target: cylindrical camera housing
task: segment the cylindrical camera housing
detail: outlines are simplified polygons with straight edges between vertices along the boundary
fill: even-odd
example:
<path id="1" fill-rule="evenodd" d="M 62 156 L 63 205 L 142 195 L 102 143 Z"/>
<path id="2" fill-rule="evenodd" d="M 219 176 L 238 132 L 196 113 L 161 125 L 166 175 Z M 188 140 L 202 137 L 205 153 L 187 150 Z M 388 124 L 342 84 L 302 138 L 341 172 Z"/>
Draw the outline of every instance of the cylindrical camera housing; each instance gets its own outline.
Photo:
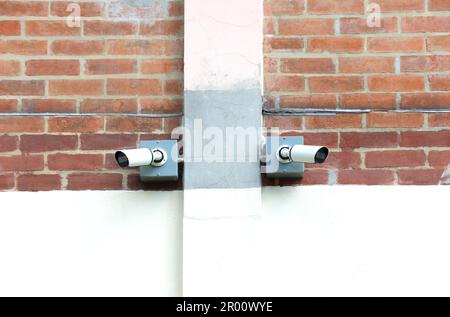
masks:
<path id="1" fill-rule="evenodd" d="M 292 162 L 303 163 L 324 163 L 328 156 L 329 152 L 328 148 L 322 146 L 300 145 L 296 145 L 291 147 L 289 153 L 289 157 Z"/>
<path id="2" fill-rule="evenodd" d="M 151 150 L 147 148 L 139 148 L 141 149 L 124 150 L 115 152 L 115 156 L 116 160 L 120 167 L 137 167 L 151 165 L 153 161 L 153 154 Z"/>

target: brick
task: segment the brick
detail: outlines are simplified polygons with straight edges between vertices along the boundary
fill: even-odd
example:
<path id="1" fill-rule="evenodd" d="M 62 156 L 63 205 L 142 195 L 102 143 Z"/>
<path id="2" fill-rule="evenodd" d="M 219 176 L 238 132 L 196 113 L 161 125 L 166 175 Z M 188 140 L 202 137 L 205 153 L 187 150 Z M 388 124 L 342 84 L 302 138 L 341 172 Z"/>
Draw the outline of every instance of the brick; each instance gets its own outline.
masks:
<path id="1" fill-rule="evenodd" d="M 21 33 L 20 21 L 0 21 L 0 35 L 3 36 L 19 36 Z"/>
<path id="2" fill-rule="evenodd" d="M 341 95 L 340 100 L 340 107 L 347 109 L 376 109 L 381 110 L 396 109 L 396 98 L 395 94 L 347 94 L 345 95 Z"/>
<path id="3" fill-rule="evenodd" d="M 326 52 L 335 53 L 355 53 L 362 52 L 364 47 L 364 38 L 339 37 L 325 37 L 321 38 L 309 38 L 307 42 L 307 52 L 318 53 Z"/>
<path id="4" fill-rule="evenodd" d="M 432 11 L 450 11 L 450 2 L 446 0 L 429 0 L 429 10 Z"/>
<path id="5" fill-rule="evenodd" d="M 141 99 L 140 104 L 141 102 L 141 113 L 165 114 L 183 113 L 183 103 L 181 99 Z"/>
<path id="6" fill-rule="evenodd" d="M 64 171 L 90 171 L 99 170 L 103 168 L 103 154 L 50 154 L 47 159 L 48 161 L 48 166 L 49 170 Z"/>
<path id="7" fill-rule="evenodd" d="M 265 116 L 264 119 L 264 124 L 266 128 L 285 130 L 302 130 L 303 128 L 303 118 L 301 117 L 281 116 Z"/>
<path id="8" fill-rule="evenodd" d="M 152 2 L 153 0 L 149 1 L 139 2 L 132 1 L 124 2 L 114 0 L 116 1 L 108 1 L 108 16 L 112 18 L 117 18 L 139 20 L 154 20 L 164 18 L 166 18 L 169 13 L 170 15 L 170 4 L 174 1 L 165 1 L 167 2 L 158 1 Z"/>
<path id="9" fill-rule="evenodd" d="M 363 78 L 358 76 L 325 76 L 321 77 L 312 77 L 308 79 L 309 83 L 309 87 L 310 91 L 315 93 L 332 92 L 354 92 L 358 91 L 363 90 L 364 87 Z"/>
<path id="10" fill-rule="evenodd" d="M 134 59 L 103 59 L 99 60 L 87 60 L 85 66 L 86 71 L 84 72 L 88 75 L 116 74 L 129 74 L 137 72 L 137 61 Z"/>
<path id="11" fill-rule="evenodd" d="M 116 171 L 121 171 L 121 167 L 118 165 L 114 155 L 113 150 L 105 155 L 105 160 L 104 169 L 106 170 L 113 171 L 118 170 Z M 116 148 L 115 150 L 117 150 Z M 131 169 L 130 171 L 132 171 Z"/>
<path id="12" fill-rule="evenodd" d="M 303 136 L 304 138 L 304 143 L 308 145 L 321 144 L 322 146 L 326 146 L 330 148 L 337 148 L 338 146 L 338 133 L 334 132 L 322 132 L 318 133 L 304 132 L 299 132 L 294 134 L 292 133 L 284 133 L 281 135 L 286 136 L 294 135 Z"/>
<path id="13" fill-rule="evenodd" d="M 401 24 L 401 28 L 402 32 L 407 33 L 412 33 L 435 32 L 448 32 L 450 29 L 450 16 L 418 16 L 412 17 L 402 17 Z"/>
<path id="14" fill-rule="evenodd" d="M 279 59 L 266 56 L 264 56 L 264 69 L 263 69 L 265 73 L 277 73 L 278 71 Z"/>
<path id="15" fill-rule="evenodd" d="M 183 16 L 184 14 L 184 3 L 180 1 L 172 1 L 170 2 L 169 3 L 169 7 L 168 12 L 169 10 L 169 16 L 174 17 Z"/>
<path id="16" fill-rule="evenodd" d="M 36 76 L 57 75 L 61 75 L 72 76 L 80 74 L 80 64 L 78 60 L 53 60 L 31 60 L 26 62 L 25 65 L 26 69 L 25 74 L 29 76 Z"/>
<path id="17" fill-rule="evenodd" d="M 327 116 L 328 115 L 306 117 L 306 129 L 326 129 L 349 128 L 362 128 L 362 114 L 339 114 L 335 115 Z"/>
<path id="18" fill-rule="evenodd" d="M 286 0 L 269 0 L 264 2 L 264 16 L 270 16 L 291 15 L 293 16 L 303 14 L 305 5 L 305 1 L 303 0 L 294 1 Z"/>
<path id="19" fill-rule="evenodd" d="M 16 136 L 14 136 L 0 135 L 0 152 L 9 152 L 14 151 L 17 149 L 18 143 L 18 137 Z"/>
<path id="20" fill-rule="evenodd" d="M 388 92 L 403 91 L 423 91 L 425 88 L 425 82 L 423 76 L 408 75 L 396 75 L 386 76 L 378 75 L 368 76 L 368 84 L 369 90 L 374 91 L 384 91 Z"/>
<path id="21" fill-rule="evenodd" d="M 58 151 L 71 150 L 76 150 L 78 143 L 78 137 L 75 135 L 20 135 L 20 150 L 25 153 L 38 152 Z"/>
<path id="22" fill-rule="evenodd" d="M 123 176 L 120 174 L 106 174 L 108 173 L 100 174 L 69 174 L 67 178 L 68 182 L 67 189 L 70 190 L 122 190 L 122 182 Z"/>
<path id="23" fill-rule="evenodd" d="M 401 72 L 423 72 L 446 71 L 450 71 L 450 56 L 446 55 L 435 55 L 431 56 L 401 56 Z"/>
<path id="24" fill-rule="evenodd" d="M 343 57 L 339 59 L 339 72 L 344 73 L 393 73 L 395 70 L 395 57 Z"/>
<path id="25" fill-rule="evenodd" d="M 397 32 L 398 26 L 397 28 L 398 22 L 396 17 L 392 17 L 382 18 L 380 22 L 380 27 L 370 27 L 367 22 L 367 18 L 358 18 L 354 17 L 350 18 L 340 18 L 340 34 L 360 34 L 383 33 L 392 33 Z"/>
<path id="26" fill-rule="evenodd" d="M 279 25 L 279 34 L 282 35 L 330 35 L 335 34 L 334 25 L 334 19 L 280 19 L 278 23 Z"/>
<path id="27" fill-rule="evenodd" d="M 431 90 L 436 91 L 450 91 L 450 75 L 430 75 L 429 78 L 430 86 Z"/>
<path id="28" fill-rule="evenodd" d="M 428 39 L 428 51 L 450 51 L 450 35 L 442 35 L 438 36 L 429 36 Z"/>
<path id="29" fill-rule="evenodd" d="M 280 179 L 278 180 L 279 186 L 284 187 L 284 186 L 313 185 L 329 185 L 329 171 L 320 169 L 307 169 L 304 173 L 304 178 Z"/>
<path id="30" fill-rule="evenodd" d="M 450 147 L 450 130 L 443 131 L 409 131 L 401 132 L 400 137 L 400 146 L 407 147 Z"/>
<path id="31" fill-rule="evenodd" d="M 366 167 L 371 168 L 400 167 L 411 167 L 422 166 L 425 164 L 426 156 L 423 150 L 390 150 L 388 151 L 380 151 L 370 152 L 366 153 L 365 162 Z"/>
<path id="32" fill-rule="evenodd" d="M 107 91 L 108 95 L 161 95 L 162 89 L 160 80 L 156 79 L 108 79 L 107 86 Z"/>
<path id="33" fill-rule="evenodd" d="M 98 36 L 105 35 L 133 35 L 137 33 L 138 28 L 137 24 L 133 22 L 123 21 L 84 21 L 84 35 L 94 35 Z"/>
<path id="34" fill-rule="evenodd" d="M 155 21 L 147 23 L 141 23 L 140 27 L 139 34 L 145 36 L 156 36 L 160 35 L 169 36 L 175 36 L 183 34 L 184 24 L 184 20 L 161 20 L 159 21 Z"/>
<path id="35" fill-rule="evenodd" d="M 184 90 L 184 84 L 182 80 L 177 80 L 173 79 L 175 80 L 165 80 L 164 83 L 164 95 L 171 95 L 180 96 L 183 94 Z"/>
<path id="36" fill-rule="evenodd" d="M 47 55 L 47 41 L 27 40 L 7 40 L 5 41 L 0 41 L 0 54 L 28 55 Z"/>
<path id="37" fill-rule="evenodd" d="M 430 127 L 450 127 L 450 113 L 432 113 L 428 114 L 428 123 Z"/>
<path id="38" fill-rule="evenodd" d="M 308 3 L 308 10 L 307 8 L 309 14 L 364 14 L 364 0 L 342 0 L 338 1 L 332 0 L 309 0 Z"/>
<path id="39" fill-rule="evenodd" d="M 396 132 L 340 132 L 340 147 L 344 149 L 367 148 L 383 148 L 398 147 L 398 136 Z"/>
<path id="40" fill-rule="evenodd" d="M 345 151 L 339 152 L 335 151 L 331 151 L 325 163 L 321 164 L 305 164 L 305 168 L 317 168 L 336 169 L 340 170 L 341 169 L 349 169 L 358 168 L 361 164 L 360 153 L 355 152 L 351 151 Z"/>
<path id="41" fill-rule="evenodd" d="M 450 151 L 430 151 L 428 155 L 428 159 L 430 166 L 435 167 L 446 167 L 450 165 Z"/>
<path id="42" fill-rule="evenodd" d="M 61 187 L 61 177 L 58 175 L 47 175 L 41 174 L 37 175 L 29 174 L 19 175 L 17 179 L 17 191 L 44 191 L 59 190 Z"/>
<path id="43" fill-rule="evenodd" d="M 263 28 L 263 34 L 266 35 L 274 35 L 275 33 L 275 20 L 272 18 L 266 18 L 264 19 Z"/>
<path id="44" fill-rule="evenodd" d="M 267 36 L 264 40 L 264 49 L 267 53 L 268 52 L 276 50 L 302 50 L 304 47 L 304 40 L 300 38 L 267 38 Z"/>
<path id="45" fill-rule="evenodd" d="M 14 174 L 7 174 L 5 175 L 0 175 L 0 190 L 4 190 L 13 189 L 14 187 Z"/>
<path id="46" fill-rule="evenodd" d="M 291 58 L 287 59 L 281 59 L 281 71 L 285 73 L 335 73 L 336 71 L 335 66 L 331 58 Z"/>
<path id="47" fill-rule="evenodd" d="M 338 184 L 348 185 L 352 184 L 357 185 L 389 185 L 394 184 L 395 180 L 394 172 L 387 170 L 342 170 L 338 171 L 337 180 Z"/>
<path id="48" fill-rule="evenodd" d="M 84 133 L 94 133 L 103 130 L 103 117 L 52 117 L 48 119 L 48 132 L 61 132 Z"/>
<path id="49" fill-rule="evenodd" d="M 45 82 L 37 80 L 2 80 L 0 83 L 0 95 L 23 96 L 43 96 L 45 92 Z"/>
<path id="50" fill-rule="evenodd" d="M 75 95 L 86 96 L 93 96 L 102 95 L 104 90 L 104 80 L 49 80 L 49 94 L 52 96 L 71 96 Z"/>
<path id="51" fill-rule="evenodd" d="M 21 156 L 16 156 L 0 157 L 0 172 L 7 171 L 19 172 L 20 171 L 40 171 L 44 169 L 44 159 L 42 155 L 23 155 Z"/>
<path id="52" fill-rule="evenodd" d="M 30 1 L 25 2 L 17 1 L 0 1 L 0 15 L 5 16 L 47 16 L 48 12 L 48 2 L 42 1 L 44 2 Z"/>
<path id="53" fill-rule="evenodd" d="M 18 101 L 17 100 L 5 99 L 0 99 L 0 112 L 3 113 L 8 113 L 17 112 Z"/>
<path id="54" fill-rule="evenodd" d="M 384 53 L 393 52 L 421 52 L 425 51 L 425 38 L 421 37 L 370 37 L 367 41 L 367 50 L 370 52 L 386 52 Z"/>
<path id="55" fill-rule="evenodd" d="M 183 124 L 182 123 L 182 118 L 180 117 L 170 117 L 166 118 L 163 118 L 163 132 L 168 134 L 172 134 L 174 132 L 180 131 L 179 130 L 175 131 L 173 131 L 179 128 L 182 128 Z"/>
<path id="56" fill-rule="evenodd" d="M 29 113 L 72 113 L 76 112 L 76 100 L 49 99 L 22 99 L 22 112 Z"/>
<path id="57" fill-rule="evenodd" d="M 422 93 L 418 94 L 401 94 L 401 108 L 404 109 L 445 109 L 450 107 L 450 93 Z"/>
<path id="58" fill-rule="evenodd" d="M 11 60 L 0 60 L 0 76 L 16 76 L 20 74 L 20 70 L 21 68 L 20 63 L 19 61 Z"/>
<path id="59" fill-rule="evenodd" d="M 101 40 L 56 40 L 52 42 L 51 48 L 52 52 L 57 55 L 83 56 L 84 55 L 98 55 L 103 53 L 105 49 L 105 41 Z"/>
<path id="60" fill-rule="evenodd" d="M 138 139 L 136 134 L 85 134 L 80 137 L 82 150 L 113 150 L 123 148 L 127 148 L 136 147 Z"/>
<path id="61" fill-rule="evenodd" d="M 80 7 L 80 17 L 99 17 L 103 15 L 104 9 L 104 3 L 98 2 L 81 2 L 77 3 Z M 70 12 L 67 11 L 68 6 L 73 2 L 69 1 L 65 1 L 59 2 L 52 2 L 50 11 L 52 16 L 67 17 Z"/>
<path id="62" fill-rule="evenodd" d="M 179 73 L 183 72 L 183 59 L 152 59 L 150 60 L 143 60 L 141 66 L 141 72 L 144 74 L 162 74 Z"/>
<path id="63" fill-rule="evenodd" d="M 80 112 L 83 113 L 137 113 L 137 99 L 85 99 L 80 104 Z"/>
<path id="64" fill-rule="evenodd" d="M 331 95 L 327 94 L 326 95 L 314 94 L 307 94 L 309 95 L 285 96 L 280 96 L 280 106 L 283 108 L 314 108 L 331 109 L 335 109 L 337 106 L 337 99 L 335 95 Z"/>
<path id="65" fill-rule="evenodd" d="M 442 170 L 424 169 L 420 170 L 414 169 L 409 169 L 407 170 L 401 170 L 397 171 L 399 185 L 438 185 L 441 178 L 443 172 Z"/>
<path id="66" fill-rule="evenodd" d="M 278 96 L 273 96 L 273 95 L 271 96 L 267 96 L 263 97 L 263 108 L 269 109 L 273 109 L 277 106 L 276 105 L 280 99 Z"/>
<path id="67" fill-rule="evenodd" d="M 161 118 L 134 117 L 108 117 L 106 123 L 106 127 L 107 131 L 114 132 L 153 132 L 162 130 L 162 122 Z"/>
<path id="68" fill-rule="evenodd" d="M 377 0 L 377 2 L 380 6 L 381 8 L 381 12 L 412 12 L 410 11 L 419 12 L 423 12 L 425 9 L 425 5 L 424 0 L 394 0 L 396 1 L 388 0 Z"/>
<path id="69" fill-rule="evenodd" d="M 69 27 L 65 21 L 26 21 L 25 27 L 26 29 L 26 35 L 31 36 L 77 36 L 81 35 L 81 29 L 77 27 Z"/>
<path id="70" fill-rule="evenodd" d="M 303 91 L 305 88 L 305 81 L 303 76 L 279 76 L 269 75 L 265 77 L 265 89 L 272 92 L 277 91 Z"/>
<path id="71" fill-rule="evenodd" d="M 21 132 L 43 132 L 45 128 L 45 122 L 44 118 L 34 117 L 0 117 L 0 132 L 8 133 Z"/>
<path id="72" fill-rule="evenodd" d="M 367 114 L 367 127 L 370 128 L 418 128 L 423 127 L 424 123 L 424 118 L 423 114 L 419 113 L 407 113 L 385 112 L 374 112 Z"/>
<path id="73" fill-rule="evenodd" d="M 166 40 L 162 41 L 164 49 L 164 52 L 166 56 L 172 56 L 170 55 L 181 57 L 183 57 L 184 53 L 184 41 L 182 40 Z"/>

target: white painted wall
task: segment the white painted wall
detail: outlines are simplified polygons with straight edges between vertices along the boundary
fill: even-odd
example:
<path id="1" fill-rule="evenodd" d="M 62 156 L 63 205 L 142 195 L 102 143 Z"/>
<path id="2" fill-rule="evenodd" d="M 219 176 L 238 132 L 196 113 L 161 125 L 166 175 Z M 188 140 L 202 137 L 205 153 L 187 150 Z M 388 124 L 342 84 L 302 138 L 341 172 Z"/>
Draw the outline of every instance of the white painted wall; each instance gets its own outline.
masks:
<path id="1" fill-rule="evenodd" d="M 182 251 L 182 192 L 61 192 L 39 193 L 0 193 L 0 296 L 13 295 L 67 296 L 72 295 L 119 295 L 176 296 L 181 294 L 182 253 L 187 254 L 191 262 L 190 274 L 184 278 L 189 288 L 184 287 L 185 295 L 232 296 L 245 295 L 249 296 L 380 295 L 450 295 L 450 187 L 425 187 L 394 186 L 378 187 L 352 186 L 315 186 L 307 187 L 264 188 L 262 194 L 263 209 L 260 217 L 248 217 L 225 219 L 185 219 L 185 226 L 197 231 Z"/>
<path id="2" fill-rule="evenodd" d="M 263 239 L 266 250 L 263 259 L 265 283 L 264 294 L 270 295 L 303 296 L 327 295 L 351 296 L 450 296 L 450 186 L 388 186 L 380 187 L 348 186 L 318 187 L 267 188 L 263 190 L 263 212 L 262 217 Z"/>
<path id="3" fill-rule="evenodd" d="M 191 235 L 183 253 L 190 255 L 184 263 L 191 275 L 184 277 L 184 294 L 195 296 L 386 296 L 394 295 L 403 296 L 450 295 L 450 187 L 426 187 L 393 186 L 377 187 L 355 186 L 315 186 L 307 187 L 264 188 L 262 194 L 263 211 L 260 218 L 254 217 L 203 220 L 186 219 L 185 224 L 195 236 Z M 202 250 L 210 250 L 206 255 Z"/>
<path id="4" fill-rule="evenodd" d="M 41 192 L 39 193 L 0 193 L 0 296 L 181 296 L 181 262 L 182 192 Z"/>

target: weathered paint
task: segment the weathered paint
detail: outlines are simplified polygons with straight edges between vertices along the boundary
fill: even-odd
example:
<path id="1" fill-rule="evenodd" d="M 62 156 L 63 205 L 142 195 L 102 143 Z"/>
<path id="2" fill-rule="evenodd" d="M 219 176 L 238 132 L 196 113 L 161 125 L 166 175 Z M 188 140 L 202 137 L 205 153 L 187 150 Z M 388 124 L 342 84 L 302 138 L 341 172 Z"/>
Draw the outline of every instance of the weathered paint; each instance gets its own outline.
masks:
<path id="1" fill-rule="evenodd" d="M 190 133 L 190 137 L 186 135 L 184 152 L 185 156 L 185 174 L 184 183 L 185 189 L 204 188 L 245 188 L 260 187 L 261 183 L 259 155 L 261 127 L 262 123 L 261 108 L 261 97 L 259 88 L 225 91 L 185 91 L 185 127 Z M 207 132 L 209 128 L 212 134 L 216 131 L 220 132 L 219 148 L 209 152 L 204 149 L 211 140 L 199 139 L 194 131 L 199 128 Z M 245 148 L 237 148 L 241 137 L 245 138 L 246 144 Z M 242 129 L 240 135 L 234 135 L 229 128 L 239 133 L 236 127 Z M 249 137 L 243 136 L 248 128 Z M 251 137 L 252 132 L 255 137 Z M 200 154 L 196 147 L 200 149 Z"/>
<path id="2" fill-rule="evenodd" d="M 253 234 L 259 225 L 261 209 L 261 179 L 259 158 L 260 132 L 247 146 L 233 152 L 228 142 L 221 143 L 215 150 L 207 151 L 197 142 L 212 142 L 201 133 L 199 141 L 192 133 L 188 139 L 185 134 L 184 202 L 183 243 L 184 247 L 183 266 L 183 295 L 188 296 L 197 294 L 199 279 L 198 272 L 202 272 L 202 289 L 211 289 L 213 295 L 218 288 L 227 289 L 242 282 L 246 285 L 239 290 L 248 293 L 260 279 L 254 264 L 258 255 L 258 236 Z M 222 140 L 227 139 L 227 128 L 260 131 L 262 124 L 262 70 L 263 34 L 262 27 L 263 13 L 261 0 L 185 0 L 185 85 L 184 126 L 187 131 L 195 130 L 197 122 L 201 122 L 202 131 L 213 130 L 222 136 Z M 224 250 L 232 250 L 239 260 L 223 257 Z M 233 267 L 240 271 L 236 275 Z M 195 151 L 198 146 L 202 151 Z"/>
<path id="3" fill-rule="evenodd" d="M 146 19 L 146 22 L 153 22 L 152 19 L 168 17 L 169 13 L 169 0 L 107 0 L 108 8 L 108 13 L 110 17 L 115 18 L 128 20 L 141 19 Z"/>
<path id="4" fill-rule="evenodd" d="M 261 79 L 262 43 L 263 39 L 262 24 L 262 0 L 212 0 L 208 1 L 200 0 L 186 0 L 185 8 L 185 89 L 189 91 L 204 90 L 230 90 L 248 88 L 254 88 L 255 83 L 259 86 Z"/>

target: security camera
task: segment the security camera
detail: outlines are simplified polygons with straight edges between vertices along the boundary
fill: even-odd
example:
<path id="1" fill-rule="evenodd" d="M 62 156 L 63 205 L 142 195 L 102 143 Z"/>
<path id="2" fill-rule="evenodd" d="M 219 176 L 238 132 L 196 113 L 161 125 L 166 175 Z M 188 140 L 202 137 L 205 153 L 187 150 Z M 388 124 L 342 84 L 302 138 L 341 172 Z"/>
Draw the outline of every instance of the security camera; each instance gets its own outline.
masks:
<path id="1" fill-rule="evenodd" d="M 142 167 L 147 166 L 160 167 L 164 165 L 167 161 L 168 157 L 166 151 L 160 148 L 153 149 L 145 148 L 141 148 L 139 149 L 123 150 L 115 152 L 115 158 L 119 166 L 123 168 L 130 167 Z"/>
<path id="2" fill-rule="evenodd" d="M 288 146 L 290 145 L 285 145 L 278 148 L 276 155 L 279 162 L 285 164 L 293 162 L 298 163 L 317 163 L 321 164 L 324 163 L 328 156 L 329 152 L 328 148 L 321 146 L 300 145 Z"/>

